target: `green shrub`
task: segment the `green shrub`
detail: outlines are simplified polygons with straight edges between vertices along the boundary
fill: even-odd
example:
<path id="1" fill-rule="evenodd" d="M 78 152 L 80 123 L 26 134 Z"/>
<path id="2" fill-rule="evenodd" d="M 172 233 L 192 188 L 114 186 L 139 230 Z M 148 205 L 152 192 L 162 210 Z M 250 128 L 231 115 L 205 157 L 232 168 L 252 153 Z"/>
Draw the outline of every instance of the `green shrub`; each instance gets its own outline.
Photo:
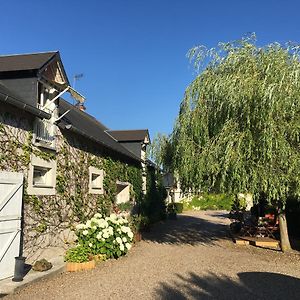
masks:
<path id="1" fill-rule="evenodd" d="M 183 210 L 230 210 L 233 202 L 234 198 L 232 195 L 222 194 L 203 194 L 199 196 L 195 196 L 190 200 L 186 199 L 182 201 L 183 206 Z"/>
<path id="2" fill-rule="evenodd" d="M 237 195 L 232 202 L 231 209 L 235 211 L 241 211 L 246 209 L 247 203 L 246 205 L 246 200 L 243 198 L 239 198 Z"/>
<path id="3" fill-rule="evenodd" d="M 162 177 L 156 169 L 152 168 L 147 168 L 147 192 L 140 204 L 140 208 L 139 213 L 143 216 L 148 217 L 150 224 L 155 223 L 166 218 L 166 205 L 165 200 L 167 196 L 166 190 L 162 183 Z"/>
<path id="4" fill-rule="evenodd" d="M 183 211 L 183 203 L 179 202 L 176 202 L 175 204 L 175 208 L 177 213 L 182 213 Z"/>
<path id="5" fill-rule="evenodd" d="M 131 211 L 133 207 L 133 204 L 130 202 L 124 202 L 126 203 L 121 203 L 117 204 L 117 208 L 122 212 L 127 211 Z"/>
<path id="6" fill-rule="evenodd" d="M 173 203 L 169 203 L 167 206 L 167 213 L 182 213 L 183 211 L 183 207 L 184 207 L 183 203 L 179 202 L 175 202 Z"/>
<path id="7" fill-rule="evenodd" d="M 169 214 L 176 213 L 177 212 L 175 203 L 168 203 L 167 208 L 167 213 Z"/>
<path id="8" fill-rule="evenodd" d="M 76 246 L 78 247 L 71 248 L 67 250 L 65 255 L 64 260 L 68 262 L 75 262 L 80 263 L 89 261 L 90 256 L 91 256 L 88 250 L 84 246 L 80 245 Z"/>

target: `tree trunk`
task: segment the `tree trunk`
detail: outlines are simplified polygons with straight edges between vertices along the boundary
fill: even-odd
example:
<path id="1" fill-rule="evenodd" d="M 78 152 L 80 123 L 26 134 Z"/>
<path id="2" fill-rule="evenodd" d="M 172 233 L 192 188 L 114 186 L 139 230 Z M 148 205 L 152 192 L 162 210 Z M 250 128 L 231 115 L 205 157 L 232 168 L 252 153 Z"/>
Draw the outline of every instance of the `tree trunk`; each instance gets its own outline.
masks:
<path id="1" fill-rule="evenodd" d="M 285 252 L 291 251 L 291 247 L 288 234 L 286 216 L 284 210 L 283 212 L 280 212 L 278 217 L 279 217 L 280 238 L 281 248 L 282 251 Z"/>

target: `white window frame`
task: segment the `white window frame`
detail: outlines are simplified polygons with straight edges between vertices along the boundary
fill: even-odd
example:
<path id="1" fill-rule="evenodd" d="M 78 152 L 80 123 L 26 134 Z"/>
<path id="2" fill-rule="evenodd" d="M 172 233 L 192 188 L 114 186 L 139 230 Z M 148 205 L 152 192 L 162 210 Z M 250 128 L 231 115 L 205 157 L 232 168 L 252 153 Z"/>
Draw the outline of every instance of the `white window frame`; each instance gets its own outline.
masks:
<path id="1" fill-rule="evenodd" d="M 31 162 L 29 168 L 27 193 L 30 195 L 55 195 L 56 193 L 56 170 L 57 166 L 56 165 L 56 161 L 53 160 L 47 161 L 33 155 L 31 157 Z M 45 174 L 45 182 L 44 184 L 40 184 L 34 183 L 34 173 L 35 169 L 41 169 L 48 170 Z"/>
<path id="2" fill-rule="evenodd" d="M 104 171 L 92 166 L 90 166 L 89 169 L 89 193 L 92 194 L 104 194 L 103 181 L 104 175 Z M 93 180 L 93 176 L 94 178 L 96 175 L 96 179 Z M 98 182 L 95 181 L 97 180 Z"/>
<path id="3" fill-rule="evenodd" d="M 52 169 L 38 166 L 33 166 L 33 186 L 36 187 L 51 187 L 51 184 L 49 184 L 49 178 L 51 175 L 51 170 Z M 41 173 L 37 181 L 35 175 L 36 173 Z"/>

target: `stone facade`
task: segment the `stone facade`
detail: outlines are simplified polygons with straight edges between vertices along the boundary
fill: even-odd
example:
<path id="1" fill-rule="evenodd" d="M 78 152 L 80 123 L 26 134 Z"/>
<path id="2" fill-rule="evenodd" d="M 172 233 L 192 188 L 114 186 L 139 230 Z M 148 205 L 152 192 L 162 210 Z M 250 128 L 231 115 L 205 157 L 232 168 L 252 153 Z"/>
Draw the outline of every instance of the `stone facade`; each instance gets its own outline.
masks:
<path id="1" fill-rule="evenodd" d="M 119 159 L 117 153 L 111 153 L 92 141 L 84 137 L 55 126 L 56 132 L 55 136 L 56 142 L 55 150 L 39 146 L 34 143 L 33 132 L 35 118 L 30 114 L 7 104 L 1 107 L 0 116 L 0 171 L 20 172 L 24 174 L 25 180 L 24 188 L 23 237 L 23 246 L 24 254 L 30 263 L 40 257 L 50 258 L 55 250 L 56 255 L 72 243 L 73 237 L 71 230 L 77 223 L 84 220 L 97 212 L 107 213 L 114 208 L 117 191 L 117 181 L 130 183 L 131 193 L 131 201 L 138 201 L 142 190 L 142 176 L 141 166 L 135 163 L 130 164 Z M 52 177 L 44 185 L 39 181 L 44 176 Z M 99 192 L 101 180 L 103 192 Z M 48 175 L 42 173 L 50 171 Z"/>

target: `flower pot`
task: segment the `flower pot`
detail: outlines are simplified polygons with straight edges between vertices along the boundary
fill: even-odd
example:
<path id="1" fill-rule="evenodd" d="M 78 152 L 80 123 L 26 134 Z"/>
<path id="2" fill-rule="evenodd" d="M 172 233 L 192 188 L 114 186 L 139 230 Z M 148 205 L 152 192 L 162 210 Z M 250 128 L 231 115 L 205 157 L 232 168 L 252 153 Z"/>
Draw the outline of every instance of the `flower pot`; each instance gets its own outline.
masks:
<path id="1" fill-rule="evenodd" d="M 94 269 L 96 264 L 95 261 L 96 260 L 91 260 L 91 261 L 79 263 L 75 262 L 67 262 L 66 267 L 66 271 L 69 272 L 74 272 L 78 271 Z"/>
<path id="2" fill-rule="evenodd" d="M 15 263 L 14 278 L 13 276 L 12 281 L 18 282 L 22 281 L 25 274 L 24 275 L 24 271 L 25 259 L 27 258 L 20 256 L 16 257 L 15 258 Z"/>

